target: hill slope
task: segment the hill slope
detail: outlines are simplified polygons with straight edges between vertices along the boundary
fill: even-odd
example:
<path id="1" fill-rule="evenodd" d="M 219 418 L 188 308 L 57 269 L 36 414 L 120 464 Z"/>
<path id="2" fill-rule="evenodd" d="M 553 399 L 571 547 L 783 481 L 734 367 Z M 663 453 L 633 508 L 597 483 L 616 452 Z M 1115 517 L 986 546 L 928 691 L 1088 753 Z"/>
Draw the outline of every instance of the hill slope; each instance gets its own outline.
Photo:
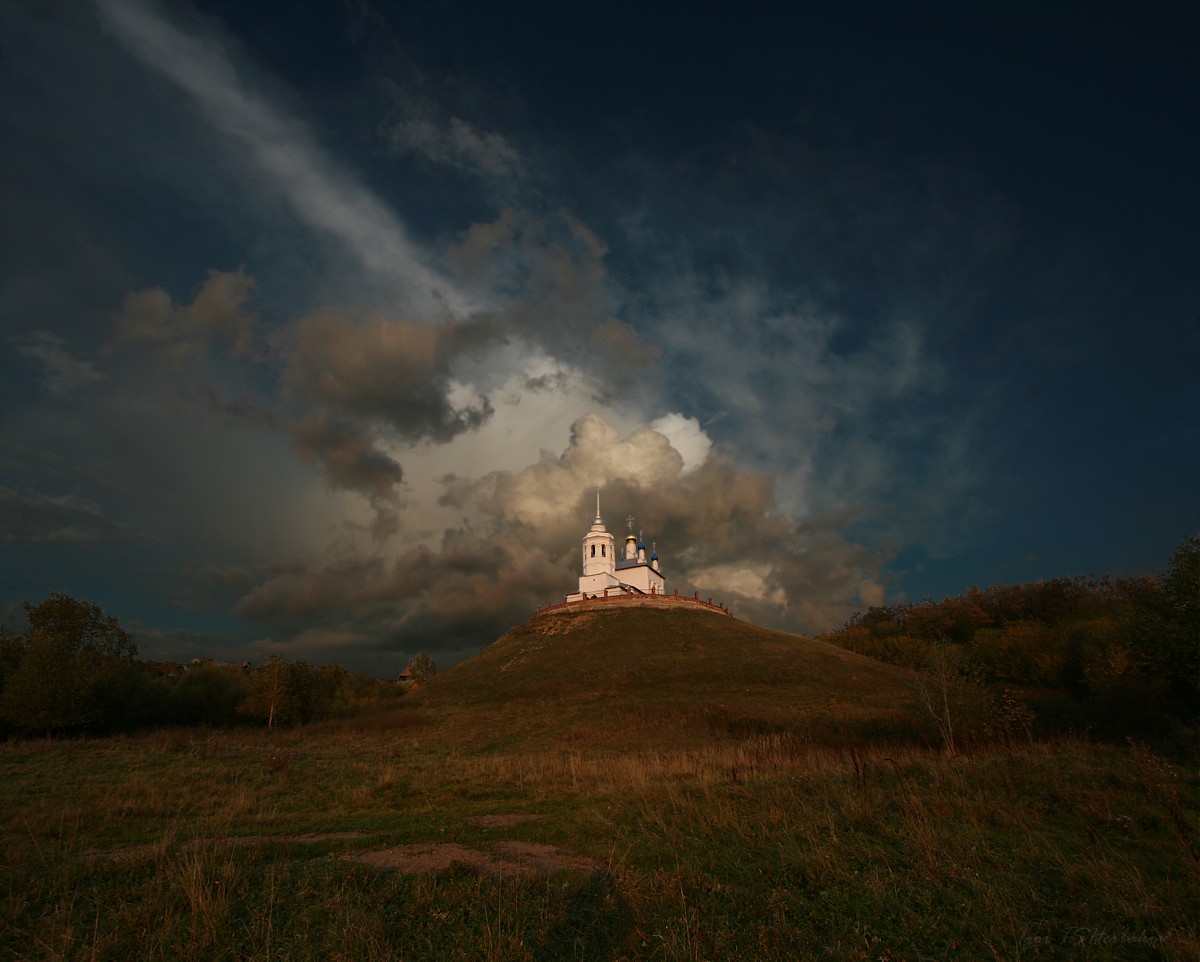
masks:
<path id="1" fill-rule="evenodd" d="M 406 700 L 446 736 L 488 746 L 518 742 L 528 744 L 629 747 L 701 744 L 760 733 L 789 732 L 821 742 L 886 730 L 900 722 L 908 696 L 909 672 L 808 638 L 763 629 L 725 616 L 692 610 L 660 610 L 630 607 L 537 617 L 510 631 L 472 659 L 440 675 Z"/>

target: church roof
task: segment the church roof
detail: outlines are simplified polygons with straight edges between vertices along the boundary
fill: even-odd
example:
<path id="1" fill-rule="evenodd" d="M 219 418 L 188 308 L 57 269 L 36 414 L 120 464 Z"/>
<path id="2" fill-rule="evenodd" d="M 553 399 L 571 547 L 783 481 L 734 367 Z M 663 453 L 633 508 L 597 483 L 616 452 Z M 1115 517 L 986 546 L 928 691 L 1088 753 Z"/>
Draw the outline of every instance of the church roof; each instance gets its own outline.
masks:
<path id="1" fill-rule="evenodd" d="M 637 567 L 650 567 L 648 562 L 635 559 L 621 559 L 616 562 L 615 568 L 619 570 L 625 569 L 629 569 Z"/>

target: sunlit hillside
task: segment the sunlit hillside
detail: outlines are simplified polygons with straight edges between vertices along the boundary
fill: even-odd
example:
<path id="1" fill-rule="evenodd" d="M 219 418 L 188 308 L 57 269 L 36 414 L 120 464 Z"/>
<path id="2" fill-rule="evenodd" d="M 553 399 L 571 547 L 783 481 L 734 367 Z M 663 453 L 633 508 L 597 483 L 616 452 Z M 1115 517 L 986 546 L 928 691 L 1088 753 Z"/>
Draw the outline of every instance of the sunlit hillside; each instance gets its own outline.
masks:
<path id="1" fill-rule="evenodd" d="M 446 737 L 458 736 L 469 742 L 632 746 L 681 745 L 784 731 L 821 742 L 872 733 L 883 738 L 906 718 L 909 672 L 808 638 L 767 630 L 726 616 L 693 610 L 660 610 L 630 607 L 540 616 L 508 632 L 475 657 L 443 674 L 413 695 L 411 704 Z"/>

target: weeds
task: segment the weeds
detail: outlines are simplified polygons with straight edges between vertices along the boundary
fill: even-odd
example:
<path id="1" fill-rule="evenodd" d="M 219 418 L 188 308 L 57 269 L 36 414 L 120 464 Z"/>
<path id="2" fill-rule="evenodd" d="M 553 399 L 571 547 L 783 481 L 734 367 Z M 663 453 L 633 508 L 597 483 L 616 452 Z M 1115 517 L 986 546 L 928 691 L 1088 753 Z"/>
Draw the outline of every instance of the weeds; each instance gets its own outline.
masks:
<path id="1" fill-rule="evenodd" d="M 186 743 L 164 736 L 0 750 L 0 802 L 6 843 L 0 851 L 0 958 L 29 959 L 519 959 L 1078 958 L 1085 936 L 1088 959 L 1195 959 L 1197 776 L 1176 770 L 1143 745 L 1123 751 L 1074 739 L 1034 745 L 1020 738 L 966 758 L 910 745 L 819 746 L 787 732 L 678 750 L 463 753 L 339 729 L 278 740 L 244 732 Z M 492 876 L 465 869 L 416 876 L 382 871 L 342 857 L 390 846 L 452 842 L 481 850 L 515 840 L 552 846 L 591 860 L 596 871 Z M 359 832 L 358 836 L 289 841 L 304 832 Z"/>
<path id="2" fill-rule="evenodd" d="M 1179 773 L 1164 760 L 1153 753 L 1147 746 L 1130 739 L 1130 756 L 1132 764 L 1139 775 L 1148 797 L 1153 801 L 1167 808 L 1171 824 L 1178 840 L 1196 863 L 1200 864 L 1200 853 L 1193 835 L 1194 819 L 1190 822 L 1185 814 L 1180 795 Z"/>

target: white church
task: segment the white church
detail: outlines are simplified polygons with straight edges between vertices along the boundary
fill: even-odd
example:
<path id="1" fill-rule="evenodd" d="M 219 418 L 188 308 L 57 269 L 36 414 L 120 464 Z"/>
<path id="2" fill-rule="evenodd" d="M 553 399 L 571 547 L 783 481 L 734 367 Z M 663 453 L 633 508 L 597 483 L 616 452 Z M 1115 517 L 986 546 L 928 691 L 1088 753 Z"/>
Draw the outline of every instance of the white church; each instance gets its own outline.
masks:
<path id="1" fill-rule="evenodd" d="M 577 592 L 565 596 L 565 602 L 569 604 L 589 599 L 637 595 L 650 595 L 661 596 L 665 594 L 665 579 L 660 569 L 658 554 L 654 548 L 648 558 L 645 543 L 632 532 L 632 517 L 627 519 L 630 530 L 620 556 L 617 551 L 614 535 L 608 531 L 600 514 L 599 491 L 597 491 L 596 515 L 582 542 L 583 559 L 582 571 Z"/>

